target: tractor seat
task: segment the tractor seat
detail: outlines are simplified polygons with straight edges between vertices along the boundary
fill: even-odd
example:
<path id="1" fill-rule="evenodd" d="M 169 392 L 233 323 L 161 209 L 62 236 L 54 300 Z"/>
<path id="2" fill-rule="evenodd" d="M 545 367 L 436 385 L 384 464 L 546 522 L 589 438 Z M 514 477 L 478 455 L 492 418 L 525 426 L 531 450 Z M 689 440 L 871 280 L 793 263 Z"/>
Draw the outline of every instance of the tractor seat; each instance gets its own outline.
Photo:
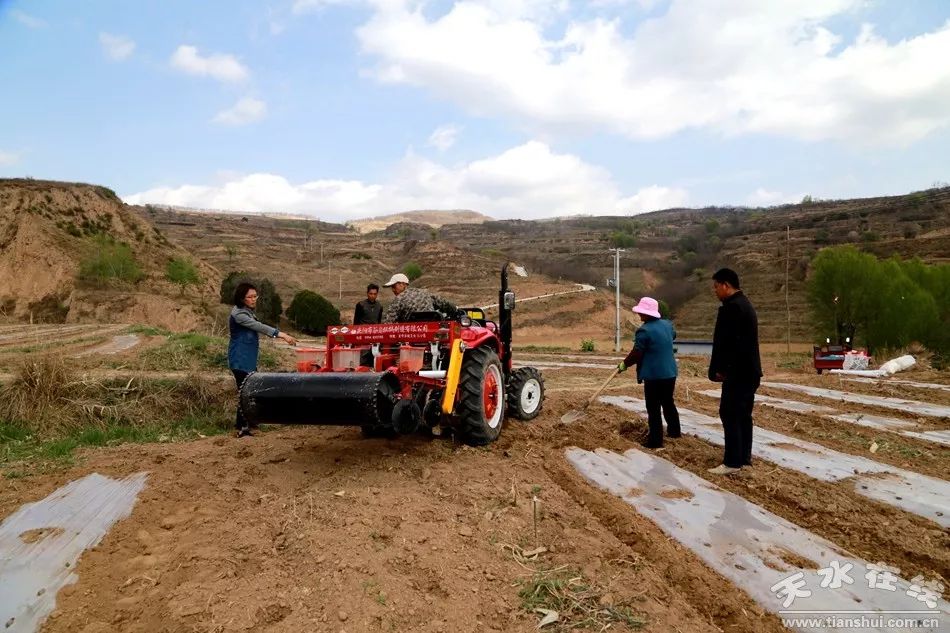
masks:
<path id="1" fill-rule="evenodd" d="M 460 307 L 458 310 L 458 318 L 464 316 L 468 316 L 471 320 L 474 323 L 481 326 L 487 326 L 488 321 L 487 321 L 485 313 L 481 308 L 475 307 Z"/>

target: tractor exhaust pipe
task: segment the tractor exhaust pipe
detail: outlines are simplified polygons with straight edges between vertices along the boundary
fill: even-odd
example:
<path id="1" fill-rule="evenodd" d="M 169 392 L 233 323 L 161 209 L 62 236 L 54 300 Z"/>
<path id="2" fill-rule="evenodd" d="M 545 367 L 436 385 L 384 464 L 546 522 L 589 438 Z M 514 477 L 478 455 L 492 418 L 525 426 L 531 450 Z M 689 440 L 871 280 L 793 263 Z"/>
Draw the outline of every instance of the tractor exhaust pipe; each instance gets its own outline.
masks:
<path id="1" fill-rule="evenodd" d="M 515 294 L 509 290 L 508 279 L 509 266 L 518 276 L 527 277 L 527 271 L 521 266 L 509 261 L 505 263 L 501 270 L 501 279 L 498 302 L 499 312 L 499 333 L 504 349 L 501 359 L 502 367 L 507 377 L 511 370 L 511 345 L 513 334 L 512 314 L 515 304 Z"/>

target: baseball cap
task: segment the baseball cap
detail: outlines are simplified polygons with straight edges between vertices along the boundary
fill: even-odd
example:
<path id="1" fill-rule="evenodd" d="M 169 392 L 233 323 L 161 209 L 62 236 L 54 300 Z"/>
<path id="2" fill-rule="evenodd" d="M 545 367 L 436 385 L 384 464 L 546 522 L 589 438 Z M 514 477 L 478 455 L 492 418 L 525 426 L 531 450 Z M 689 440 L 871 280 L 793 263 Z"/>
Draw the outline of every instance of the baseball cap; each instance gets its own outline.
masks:
<path id="1" fill-rule="evenodd" d="M 390 287 L 397 283 L 402 283 L 409 284 L 409 279 L 405 274 L 401 273 L 397 273 L 392 276 L 388 282 L 384 284 L 384 287 Z"/>

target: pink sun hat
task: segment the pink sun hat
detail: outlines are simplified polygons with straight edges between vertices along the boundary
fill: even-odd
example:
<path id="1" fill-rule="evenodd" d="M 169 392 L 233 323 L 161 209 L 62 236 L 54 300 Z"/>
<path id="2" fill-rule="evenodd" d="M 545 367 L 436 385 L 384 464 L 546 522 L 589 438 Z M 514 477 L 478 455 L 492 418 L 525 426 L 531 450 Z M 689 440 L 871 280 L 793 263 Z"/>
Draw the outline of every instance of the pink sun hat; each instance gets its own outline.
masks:
<path id="1" fill-rule="evenodd" d="M 658 303 L 655 299 L 648 297 L 643 297 L 636 306 L 632 307 L 633 312 L 657 318 L 658 319 L 662 318 L 659 309 Z"/>

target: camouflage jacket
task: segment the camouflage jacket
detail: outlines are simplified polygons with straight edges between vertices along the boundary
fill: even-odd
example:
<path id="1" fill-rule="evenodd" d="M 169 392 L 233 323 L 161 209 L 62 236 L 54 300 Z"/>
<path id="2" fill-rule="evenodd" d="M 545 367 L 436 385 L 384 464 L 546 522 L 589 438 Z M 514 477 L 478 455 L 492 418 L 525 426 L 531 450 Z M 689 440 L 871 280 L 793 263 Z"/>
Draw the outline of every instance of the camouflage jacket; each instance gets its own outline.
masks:
<path id="1" fill-rule="evenodd" d="M 403 322 L 407 321 L 413 312 L 421 312 L 437 310 L 449 315 L 454 315 L 457 309 L 453 304 L 441 297 L 423 289 L 410 287 L 406 289 L 393 300 L 385 309 L 383 313 L 382 322 L 387 323 Z"/>

